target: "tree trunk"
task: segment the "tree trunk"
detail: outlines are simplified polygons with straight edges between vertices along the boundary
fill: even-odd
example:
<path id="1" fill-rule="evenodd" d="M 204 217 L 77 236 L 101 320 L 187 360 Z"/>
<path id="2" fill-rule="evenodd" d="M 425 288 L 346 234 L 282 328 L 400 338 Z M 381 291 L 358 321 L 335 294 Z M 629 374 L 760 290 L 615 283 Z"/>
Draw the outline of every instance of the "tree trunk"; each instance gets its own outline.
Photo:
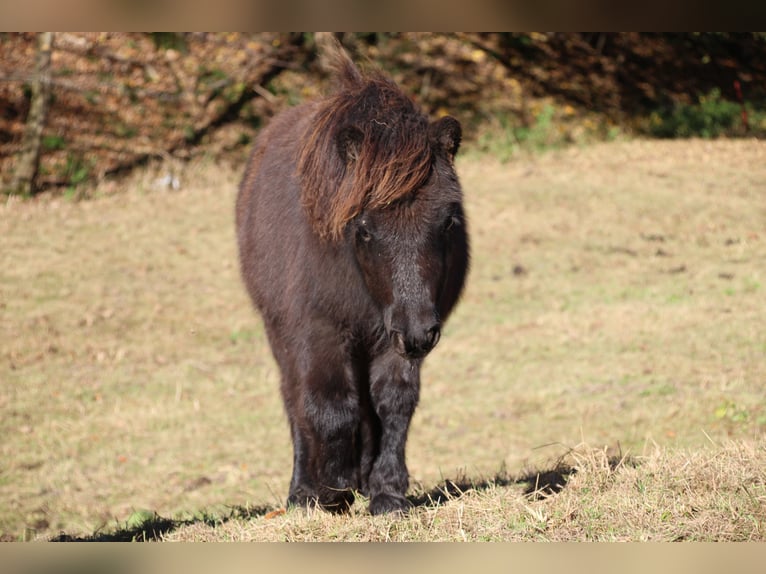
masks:
<path id="1" fill-rule="evenodd" d="M 35 74 L 31 83 L 31 101 L 21 148 L 16 160 L 16 165 L 9 188 L 10 193 L 28 196 L 33 194 L 35 190 L 34 182 L 38 171 L 42 134 L 46 121 L 51 89 L 50 65 L 53 39 L 53 32 L 43 32 L 38 35 L 38 45 Z"/>

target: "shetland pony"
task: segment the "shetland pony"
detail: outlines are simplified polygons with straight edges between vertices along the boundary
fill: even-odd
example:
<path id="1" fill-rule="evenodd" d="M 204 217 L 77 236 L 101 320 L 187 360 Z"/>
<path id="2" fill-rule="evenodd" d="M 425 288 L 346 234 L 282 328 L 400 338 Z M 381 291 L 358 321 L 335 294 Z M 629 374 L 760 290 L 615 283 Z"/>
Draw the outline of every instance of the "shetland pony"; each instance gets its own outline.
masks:
<path id="1" fill-rule="evenodd" d="M 344 512 L 354 500 L 354 490 L 368 497 L 371 514 L 408 510 L 408 473 L 405 461 L 405 446 L 410 422 L 418 402 L 422 361 L 439 341 L 442 326 L 461 295 L 469 263 L 469 243 L 460 185 L 453 164 L 461 139 L 460 123 L 450 116 L 431 122 L 393 82 L 378 72 L 362 74 L 337 42 L 331 55 L 339 89 L 327 98 L 295 107 L 277 115 L 258 136 L 236 198 L 236 224 L 242 277 L 254 304 L 262 316 L 270 345 L 281 372 L 281 390 L 293 445 L 293 467 L 287 506 L 317 504 L 331 511 Z"/>

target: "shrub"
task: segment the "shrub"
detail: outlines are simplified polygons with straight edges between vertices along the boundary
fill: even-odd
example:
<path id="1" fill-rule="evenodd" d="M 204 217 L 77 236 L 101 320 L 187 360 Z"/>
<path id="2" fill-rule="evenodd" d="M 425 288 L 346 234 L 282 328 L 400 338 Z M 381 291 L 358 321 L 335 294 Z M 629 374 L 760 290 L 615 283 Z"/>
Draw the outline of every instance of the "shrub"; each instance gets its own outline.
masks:
<path id="1" fill-rule="evenodd" d="M 652 136 L 664 138 L 685 138 L 689 137 L 716 138 L 722 136 L 740 136 L 746 133 L 742 112 L 742 104 L 722 98 L 720 90 L 714 87 L 708 94 L 699 96 L 696 104 L 677 104 L 670 108 L 652 113 L 649 119 L 649 131 Z M 766 130 L 766 114 L 746 102 L 745 107 L 748 117 L 751 135 L 763 135 Z"/>

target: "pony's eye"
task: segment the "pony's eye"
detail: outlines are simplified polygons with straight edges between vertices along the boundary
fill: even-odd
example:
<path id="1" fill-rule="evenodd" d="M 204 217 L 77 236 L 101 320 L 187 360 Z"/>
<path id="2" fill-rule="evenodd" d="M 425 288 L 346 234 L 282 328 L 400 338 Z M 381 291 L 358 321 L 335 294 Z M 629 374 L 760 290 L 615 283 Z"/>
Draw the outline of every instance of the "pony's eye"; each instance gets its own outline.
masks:
<path id="1" fill-rule="evenodd" d="M 443 231 L 446 233 L 448 232 L 461 223 L 457 215 L 451 215 L 446 220 L 443 227 Z"/>
<path id="2" fill-rule="evenodd" d="M 357 230 L 357 236 L 362 242 L 366 243 L 370 242 L 372 238 L 372 234 L 366 226 L 366 221 L 362 220 Z"/>

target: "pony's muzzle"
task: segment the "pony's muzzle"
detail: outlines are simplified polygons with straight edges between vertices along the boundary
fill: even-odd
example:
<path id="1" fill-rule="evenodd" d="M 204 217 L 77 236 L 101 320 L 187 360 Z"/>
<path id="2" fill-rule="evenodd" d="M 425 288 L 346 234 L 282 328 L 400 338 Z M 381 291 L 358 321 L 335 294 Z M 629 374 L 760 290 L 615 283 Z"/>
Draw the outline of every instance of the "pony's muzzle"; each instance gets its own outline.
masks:
<path id="1" fill-rule="evenodd" d="M 398 330 L 392 330 L 390 334 L 391 343 L 395 351 L 400 355 L 406 358 L 414 359 L 421 358 L 428 354 L 436 345 L 440 339 L 440 324 L 435 324 L 419 333 L 406 335 Z"/>

